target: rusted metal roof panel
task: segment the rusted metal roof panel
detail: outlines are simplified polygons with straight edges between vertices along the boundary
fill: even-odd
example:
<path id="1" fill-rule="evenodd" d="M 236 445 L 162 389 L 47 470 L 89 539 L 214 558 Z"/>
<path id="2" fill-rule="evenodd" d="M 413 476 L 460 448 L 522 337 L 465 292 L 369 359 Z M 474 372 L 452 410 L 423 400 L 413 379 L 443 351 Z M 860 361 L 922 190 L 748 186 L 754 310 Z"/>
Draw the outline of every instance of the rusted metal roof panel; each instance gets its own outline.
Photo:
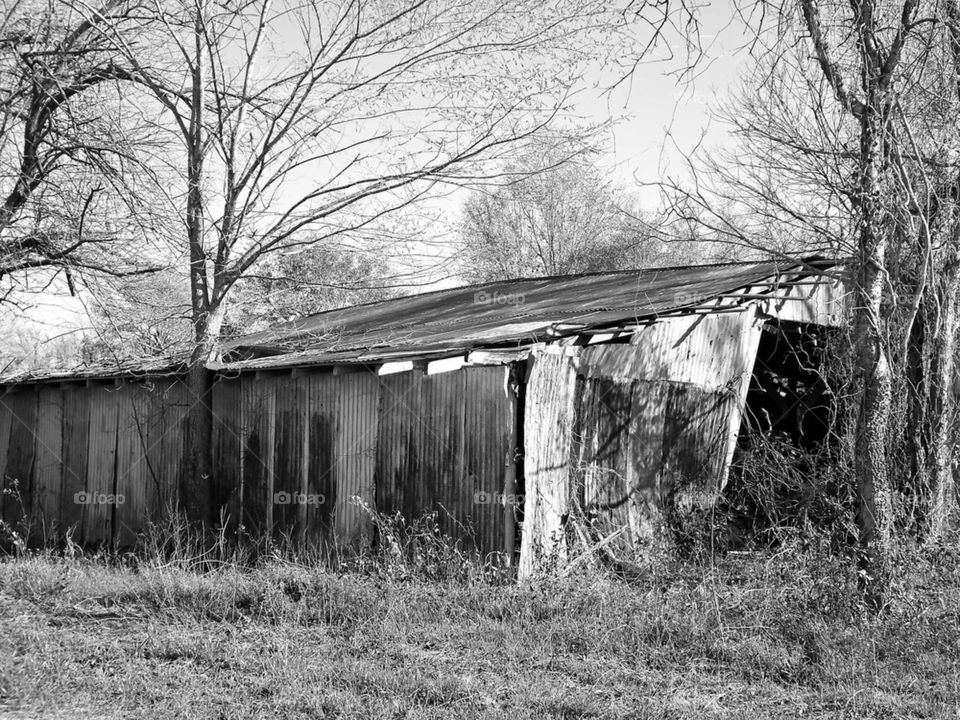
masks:
<path id="1" fill-rule="evenodd" d="M 744 291 L 758 287 L 766 297 L 780 298 L 792 293 L 789 307 L 803 306 L 811 318 L 827 316 L 819 307 L 833 296 L 804 301 L 800 289 L 791 289 L 793 283 L 817 284 L 820 272 L 832 263 L 809 264 L 773 262 L 757 262 L 515 280 L 439 291 L 325 312 L 227 342 L 223 345 L 224 357 L 235 359 L 222 366 L 239 370 L 313 364 L 389 361 L 407 356 L 438 357 L 484 348 L 521 347 L 586 330 L 636 324 L 675 313 L 699 309 L 713 313 L 712 303 L 724 300 L 733 305 L 756 301 L 756 295 L 744 295 Z"/>
<path id="2" fill-rule="evenodd" d="M 210 364 L 212 370 L 241 371 L 315 365 L 374 364 L 409 358 L 429 360 L 481 350 L 519 349 L 567 335 L 648 323 L 654 319 L 687 312 L 722 313 L 754 301 L 768 314 L 797 321 L 836 324 L 843 291 L 831 261 L 810 260 L 802 262 L 772 261 L 640 270 L 513 280 L 444 290 L 328 311 L 224 342 L 222 348 L 225 361 Z M 2 379 L 6 384 L 114 377 L 131 379 L 184 374 L 188 358 L 178 356 L 127 361 L 112 365 L 90 366 L 67 371 L 22 373 Z"/>

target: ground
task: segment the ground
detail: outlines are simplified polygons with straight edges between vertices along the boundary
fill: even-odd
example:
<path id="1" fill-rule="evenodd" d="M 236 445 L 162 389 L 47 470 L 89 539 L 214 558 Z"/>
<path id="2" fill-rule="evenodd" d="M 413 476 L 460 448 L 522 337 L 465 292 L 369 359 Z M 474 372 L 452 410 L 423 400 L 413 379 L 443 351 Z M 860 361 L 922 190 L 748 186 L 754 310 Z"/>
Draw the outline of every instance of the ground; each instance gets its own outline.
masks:
<path id="1" fill-rule="evenodd" d="M 185 564 L 94 558 L 66 558 L 47 553 L 10 557 L 0 563 L 0 717 L 7 718 L 707 718 L 936 718 L 960 716 L 960 571 L 952 558 L 916 559 L 890 593 L 890 607 L 875 617 L 855 601 L 856 577 L 841 558 L 784 551 L 653 568 L 625 580 L 592 568 L 523 585 L 473 577 L 437 580 L 388 572 L 333 572 L 320 566 L 273 559 L 248 568 L 232 564 L 198 571 Z"/>

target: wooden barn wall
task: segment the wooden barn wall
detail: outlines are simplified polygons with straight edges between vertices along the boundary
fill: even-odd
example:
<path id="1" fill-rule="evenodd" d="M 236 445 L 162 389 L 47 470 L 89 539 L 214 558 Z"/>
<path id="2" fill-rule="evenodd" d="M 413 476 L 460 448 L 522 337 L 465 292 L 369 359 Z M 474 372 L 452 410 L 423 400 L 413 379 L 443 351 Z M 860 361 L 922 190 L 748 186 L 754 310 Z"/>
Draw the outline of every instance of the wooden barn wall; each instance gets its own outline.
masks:
<path id="1" fill-rule="evenodd" d="M 440 531 L 464 541 L 468 547 L 486 553 L 504 550 L 505 517 L 513 509 L 507 486 L 507 467 L 515 461 L 511 425 L 515 410 L 515 397 L 508 387 L 508 369 L 503 366 L 467 368 L 443 374 L 404 373 L 382 377 L 376 459 L 377 508 L 383 512 L 414 518 L 428 511 L 435 511 Z"/>
<path id="2" fill-rule="evenodd" d="M 178 472 L 185 439 L 183 423 L 190 397 L 185 385 L 170 378 L 142 383 L 72 383 L 17 386 L 0 395 L 0 461 L 4 490 L 0 497 L 0 515 L 20 532 L 27 530 L 31 541 L 38 542 L 71 528 L 73 540 L 90 544 L 113 543 L 128 545 L 178 497 Z"/>
<path id="3" fill-rule="evenodd" d="M 232 528 L 256 537 L 265 532 L 303 542 L 363 546 L 374 538 L 367 507 L 414 518 L 435 510 L 441 530 L 483 552 L 502 551 L 505 537 L 512 534 L 513 507 L 504 492 L 514 476 L 516 399 L 506 366 L 466 368 L 432 376 L 419 371 L 379 377 L 372 371 L 267 373 L 217 378 L 212 392 L 214 472 L 211 491 L 215 514 Z M 0 398 L 0 472 L 5 488 L 0 497 L 0 517 L 17 526 L 27 515 L 33 541 L 70 527 L 77 542 L 130 546 L 152 521 L 159 521 L 180 499 L 180 470 L 189 433 L 187 420 L 193 397 L 181 379 L 168 378 L 137 382 L 73 382 L 9 387 Z"/>
<path id="4" fill-rule="evenodd" d="M 562 348 L 548 347 L 534 355 L 527 391 L 525 434 L 526 501 L 520 572 L 529 574 L 552 557 L 565 554 L 566 533 L 576 532 L 589 542 L 600 542 L 618 532 L 616 543 L 632 544 L 652 534 L 668 502 L 684 507 L 710 505 L 726 480 L 761 331 L 761 324 L 751 309 L 740 313 L 671 319 L 648 326 L 633 336 L 631 343 Z M 562 519 L 575 510 L 591 521 L 585 526 L 562 527 Z"/>

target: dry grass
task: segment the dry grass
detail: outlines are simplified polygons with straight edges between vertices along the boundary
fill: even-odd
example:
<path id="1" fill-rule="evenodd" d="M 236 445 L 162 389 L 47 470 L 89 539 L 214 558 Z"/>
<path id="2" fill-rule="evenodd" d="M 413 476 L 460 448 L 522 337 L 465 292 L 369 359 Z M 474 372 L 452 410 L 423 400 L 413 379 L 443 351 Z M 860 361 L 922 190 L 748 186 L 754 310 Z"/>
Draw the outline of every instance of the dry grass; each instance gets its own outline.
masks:
<path id="1" fill-rule="evenodd" d="M 250 569 L 228 564 L 201 573 L 168 558 L 125 562 L 35 554 L 0 561 L 0 717 L 178 718 L 473 717 L 545 718 L 818 717 L 956 717 L 960 706 L 960 571 L 955 557 L 914 555 L 885 615 L 871 619 L 851 601 L 854 583 L 841 560 L 810 551 L 777 555 L 730 556 L 710 566 L 686 566 L 663 561 L 630 583 L 595 572 L 519 586 L 482 580 L 430 581 L 383 572 L 335 573 L 318 567 L 266 558 Z"/>

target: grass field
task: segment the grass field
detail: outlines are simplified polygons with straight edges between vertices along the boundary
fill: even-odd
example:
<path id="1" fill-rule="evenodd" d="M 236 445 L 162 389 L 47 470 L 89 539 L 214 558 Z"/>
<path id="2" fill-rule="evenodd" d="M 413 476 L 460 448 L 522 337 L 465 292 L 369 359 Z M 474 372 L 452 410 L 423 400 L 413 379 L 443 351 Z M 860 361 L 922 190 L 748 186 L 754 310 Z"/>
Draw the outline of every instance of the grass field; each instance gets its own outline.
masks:
<path id="1" fill-rule="evenodd" d="M 936 718 L 960 716 L 960 568 L 954 556 L 914 556 L 891 594 L 889 608 L 875 618 L 854 602 L 855 577 L 844 562 L 828 555 L 782 551 L 778 554 L 729 556 L 705 565 L 659 562 L 627 582 L 594 570 L 520 586 L 488 579 L 432 581 L 383 572 L 339 573 L 273 558 L 250 568 L 229 565 L 199 573 L 184 563 L 58 557 L 49 553 L 10 557 L 0 563 L 0 718 L 417 718 Z"/>

